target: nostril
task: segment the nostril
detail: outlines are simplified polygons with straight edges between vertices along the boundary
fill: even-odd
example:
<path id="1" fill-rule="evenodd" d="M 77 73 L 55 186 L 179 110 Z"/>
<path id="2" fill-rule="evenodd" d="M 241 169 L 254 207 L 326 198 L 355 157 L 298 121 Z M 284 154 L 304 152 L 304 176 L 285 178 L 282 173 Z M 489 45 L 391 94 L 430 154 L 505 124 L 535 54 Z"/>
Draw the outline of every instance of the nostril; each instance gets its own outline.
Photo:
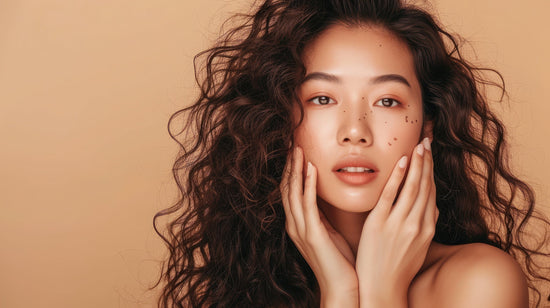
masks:
<path id="1" fill-rule="evenodd" d="M 356 142 L 359 143 L 367 143 L 367 140 L 365 138 L 361 138 L 359 139 L 353 139 L 355 140 L 354 143 Z M 343 140 L 344 144 L 346 142 L 352 142 L 352 139 L 348 138 L 344 138 Z"/>

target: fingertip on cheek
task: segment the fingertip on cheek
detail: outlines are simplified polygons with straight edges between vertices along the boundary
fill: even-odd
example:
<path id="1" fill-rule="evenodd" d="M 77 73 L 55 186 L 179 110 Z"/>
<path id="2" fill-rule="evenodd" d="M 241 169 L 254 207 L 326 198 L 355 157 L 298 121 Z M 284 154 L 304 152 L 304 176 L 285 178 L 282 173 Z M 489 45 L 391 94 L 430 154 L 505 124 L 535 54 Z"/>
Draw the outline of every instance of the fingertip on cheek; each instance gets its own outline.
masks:
<path id="1" fill-rule="evenodd" d="M 430 141 L 428 137 L 427 137 L 423 139 L 422 143 L 425 149 L 429 151 L 431 150 L 431 146 Z"/>
<path id="2" fill-rule="evenodd" d="M 424 153 L 425 148 L 423 144 L 421 143 L 416 147 L 416 151 L 418 155 L 422 157 Z"/>
<path id="3" fill-rule="evenodd" d="M 404 169 L 407 165 L 407 156 L 403 156 L 398 162 L 398 166 L 402 169 Z"/>

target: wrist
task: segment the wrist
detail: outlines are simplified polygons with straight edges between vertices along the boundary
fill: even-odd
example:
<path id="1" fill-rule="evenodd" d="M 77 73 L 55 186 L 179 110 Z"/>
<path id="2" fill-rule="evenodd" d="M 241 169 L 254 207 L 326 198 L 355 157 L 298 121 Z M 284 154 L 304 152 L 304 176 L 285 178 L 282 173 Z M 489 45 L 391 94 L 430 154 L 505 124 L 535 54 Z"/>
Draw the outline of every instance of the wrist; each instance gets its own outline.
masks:
<path id="1" fill-rule="evenodd" d="M 355 290 L 350 290 L 338 291 L 336 290 L 321 292 L 321 303 L 320 308 L 359 308 L 359 293 L 357 289 Z"/>
<path id="2" fill-rule="evenodd" d="M 383 308 L 387 307 L 398 308 L 408 308 L 407 292 L 397 292 L 390 288 L 380 292 L 375 292 L 361 291 L 359 296 L 360 308 Z"/>

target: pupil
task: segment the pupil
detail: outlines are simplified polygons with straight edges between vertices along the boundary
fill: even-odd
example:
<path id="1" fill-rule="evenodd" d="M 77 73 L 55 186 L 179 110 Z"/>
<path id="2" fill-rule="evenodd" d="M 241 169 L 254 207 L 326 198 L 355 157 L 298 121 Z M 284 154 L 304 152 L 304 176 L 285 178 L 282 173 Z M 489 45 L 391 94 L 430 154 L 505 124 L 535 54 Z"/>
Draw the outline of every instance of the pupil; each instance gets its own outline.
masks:
<path id="1" fill-rule="evenodd" d="M 391 100 L 389 99 L 383 99 L 383 105 L 387 107 L 391 106 Z"/>
<path id="2" fill-rule="evenodd" d="M 322 104 L 328 104 L 329 100 L 328 97 L 324 96 L 320 96 L 322 97 L 319 97 L 319 103 Z"/>

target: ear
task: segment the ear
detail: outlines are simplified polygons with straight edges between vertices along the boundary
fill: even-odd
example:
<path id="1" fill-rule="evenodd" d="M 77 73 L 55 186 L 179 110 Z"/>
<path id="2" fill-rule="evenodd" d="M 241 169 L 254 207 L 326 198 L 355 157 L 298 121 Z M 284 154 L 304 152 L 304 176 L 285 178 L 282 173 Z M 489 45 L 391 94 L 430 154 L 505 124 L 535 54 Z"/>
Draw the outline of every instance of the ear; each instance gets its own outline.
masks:
<path id="1" fill-rule="evenodd" d="M 433 122 L 429 120 L 425 120 L 423 125 L 422 132 L 422 138 L 424 138 L 428 137 L 431 143 L 433 140 Z"/>

